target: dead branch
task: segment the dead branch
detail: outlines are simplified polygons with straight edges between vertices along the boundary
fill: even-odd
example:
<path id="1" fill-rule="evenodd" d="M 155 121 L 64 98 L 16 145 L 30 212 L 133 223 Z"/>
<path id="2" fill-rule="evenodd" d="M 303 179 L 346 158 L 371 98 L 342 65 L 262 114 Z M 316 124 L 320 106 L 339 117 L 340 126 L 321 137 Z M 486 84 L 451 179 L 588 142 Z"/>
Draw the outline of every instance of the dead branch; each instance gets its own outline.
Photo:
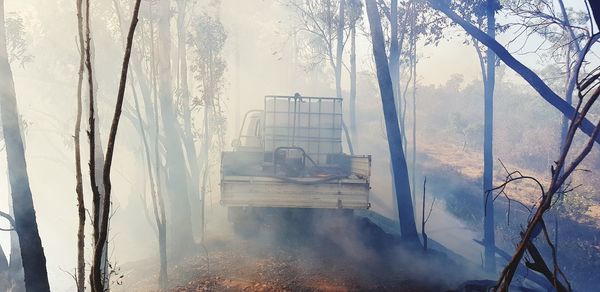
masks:
<path id="1" fill-rule="evenodd" d="M 431 215 L 436 199 L 435 196 L 430 206 L 429 211 L 427 216 L 425 216 L 425 211 L 426 193 L 426 189 L 427 177 L 424 178 L 423 187 L 422 208 L 422 221 L 421 223 L 423 243 L 423 247 L 426 252 L 427 249 L 428 237 L 425 231 L 425 226 L 429 219 Z"/>
<path id="2" fill-rule="evenodd" d="M 590 137 L 582 150 L 578 152 L 566 168 L 566 159 L 569 155 L 576 132 L 586 118 L 588 112 L 597 99 L 600 94 L 600 86 L 596 86 L 591 95 L 585 102 L 584 99 L 587 94 L 581 92 L 591 84 L 589 83 L 583 84 L 579 81 L 577 88 L 580 89 L 579 99 L 578 104 L 567 133 L 566 139 L 559 158 L 551 169 L 552 179 L 547 192 L 544 192 L 542 187 L 541 198 L 533 218 L 529 220 L 526 230 L 522 234 L 522 238 L 517 247 L 516 251 L 511 260 L 503 270 L 497 284 L 496 288 L 501 291 L 508 291 L 511 282 L 518 265 L 523 257 L 526 250 L 528 251 L 531 240 L 537 236 L 543 228 L 547 242 L 552 250 L 554 266 L 553 272 L 548 276 L 556 289 L 564 288 L 558 279 L 557 275 L 560 270 L 556 261 L 556 251 L 548 235 L 543 222 L 543 216 L 545 212 L 551 208 L 553 196 L 560 192 L 563 185 L 572 173 L 590 152 L 600 132 L 600 120 L 590 134 Z M 591 41 L 586 45 L 584 55 L 589 52 L 591 45 Z M 568 282 L 563 274 L 563 281 Z M 590 39 L 595 41 L 595 36 Z M 571 289 L 569 284 L 567 291 Z M 537 264 L 536 268 L 541 269 Z"/>
<path id="3" fill-rule="evenodd" d="M 11 231 L 15 230 L 15 222 L 13 218 L 13 217 L 8 214 L 4 212 L 0 211 L 0 217 L 3 217 L 9 221 L 11 228 L 0 228 L 0 231 Z"/>

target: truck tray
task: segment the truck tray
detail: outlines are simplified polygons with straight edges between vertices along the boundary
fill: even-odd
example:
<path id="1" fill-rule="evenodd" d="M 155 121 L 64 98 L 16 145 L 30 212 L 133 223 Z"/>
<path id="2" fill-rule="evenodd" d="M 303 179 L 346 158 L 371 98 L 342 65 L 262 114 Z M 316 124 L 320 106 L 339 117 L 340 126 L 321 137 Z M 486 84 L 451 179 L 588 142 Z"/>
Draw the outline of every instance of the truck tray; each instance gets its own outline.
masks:
<path id="1" fill-rule="evenodd" d="M 366 209 L 370 207 L 369 198 L 369 183 L 368 178 L 353 177 L 327 180 L 317 178 L 296 178 L 292 179 L 286 178 L 263 176 L 223 176 L 221 182 L 221 203 L 226 206 L 237 207 L 278 207 L 301 208 L 333 208 L 356 209 Z"/>

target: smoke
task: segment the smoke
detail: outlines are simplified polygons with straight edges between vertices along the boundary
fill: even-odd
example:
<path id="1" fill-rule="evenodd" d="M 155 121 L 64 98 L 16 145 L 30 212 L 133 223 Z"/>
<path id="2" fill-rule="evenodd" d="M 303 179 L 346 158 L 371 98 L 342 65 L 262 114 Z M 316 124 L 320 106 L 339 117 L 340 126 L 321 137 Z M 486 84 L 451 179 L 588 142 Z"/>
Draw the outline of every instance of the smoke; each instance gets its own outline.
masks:
<path id="1" fill-rule="evenodd" d="M 330 279 L 351 289 L 360 284 L 374 289 L 395 281 L 396 274 L 412 280 L 405 285 L 432 284 L 427 288 L 454 287 L 463 279 L 490 277 L 476 272 L 481 263 L 482 248 L 475 240 L 481 239 L 482 201 L 481 181 L 483 92 L 473 48 L 462 47 L 460 41 L 441 42 L 439 48 L 429 47 L 422 50 L 423 58 L 419 65 L 417 100 L 417 161 L 415 194 L 417 227 L 421 222 L 422 178 L 428 177 L 426 207 L 437 197 L 427 228 L 431 250 L 427 253 L 414 253 L 401 244 L 391 183 L 387 144 L 368 40 L 358 38 L 358 134 L 354 141 L 356 154 L 372 154 L 370 211 L 356 211 L 353 217 L 335 213 L 339 210 L 306 211 L 308 216 L 299 215 L 291 222 L 272 222 L 252 238 L 237 238 L 227 218 L 227 210 L 219 204 L 219 155 L 214 146 L 211 151 L 209 182 L 206 187 L 206 244 L 197 248 L 187 263 L 197 268 L 196 273 L 218 272 L 218 264 L 208 267 L 206 259 L 230 261 L 233 266 L 237 260 L 260 263 L 273 259 L 289 274 L 305 275 L 303 279 L 284 278 L 292 285 L 301 283 L 317 289 L 325 284 L 316 280 Z M 72 131 L 75 118 L 75 89 L 79 56 L 77 51 L 75 5 L 68 0 L 54 1 L 7 1 L 7 10 L 22 19 L 24 43 L 29 60 L 22 66 L 18 62 L 13 64 L 18 105 L 24 122 L 27 164 L 41 236 L 47 258 L 51 288 L 56 291 L 74 291 L 73 273 L 75 268 L 77 219 Z M 325 64 L 308 68 L 300 50 L 305 49 L 300 35 L 291 33 L 295 25 L 292 13 L 277 1 L 245 1 L 223 0 L 221 6 L 202 8 L 221 21 L 227 34 L 223 55 L 224 62 L 223 107 L 224 149 L 230 149 L 229 142 L 238 135 L 244 112 L 262 108 L 265 94 L 329 96 L 335 95 L 333 76 Z M 113 199 L 109 257 L 119 275 L 124 275 L 122 286 L 113 287 L 129 292 L 142 282 L 154 287 L 158 270 L 158 245 L 149 198 L 149 184 L 144 167 L 143 149 L 132 109 L 132 97 L 128 87 L 123 122 L 117 138 L 113 176 Z M 544 178 L 558 151 L 560 116 L 512 73 L 506 71 L 498 83 L 495 100 L 496 109 L 495 154 L 512 170 L 520 169 Z M 559 256 L 577 288 L 584 289 L 598 283 L 598 276 L 590 273 L 598 270 L 597 217 L 586 211 L 598 201 L 598 164 L 600 153 L 596 147 L 585 167 L 593 172 L 576 172 L 573 183 L 589 185 L 566 198 Z M 92 22 L 99 96 L 100 132 L 105 142 L 116 93 L 122 48 L 112 1 L 93 1 L 94 18 Z M 498 201 L 498 246 L 511 253 L 517 231 L 528 215 L 515 207 L 511 224 L 506 224 L 506 204 L 501 197 Z M 0 210 L 8 210 L 7 175 L 0 176 Z M 173 281 L 193 280 L 192 275 L 179 266 L 171 273 Z M 8 233 L 0 233 L 0 244 L 8 256 L 10 243 Z M 84 163 L 84 183 L 87 205 L 91 206 L 87 169 Z M 192 118 L 197 125 L 202 125 L 203 114 L 197 112 Z M 502 179 L 504 171 L 498 163 L 495 168 L 496 179 Z M 203 142 L 200 128 L 194 136 L 199 149 Z M 519 191 L 528 198 L 537 195 L 525 187 Z M 262 279 L 276 276 L 275 271 L 266 269 Z M 342 87 L 349 88 L 348 76 L 343 72 Z M 237 258 L 225 255 L 227 249 L 237 251 Z M 461 270 L 449 271 L 446 267 L 451 263 Z M 88 259 L 92 250 L 89 242 L 85 247 Z M 200 98 L 200 92 L 194 88 L 192 98 Z M 0 162 L 0 170 L 7 167 L 4 157 Z M 411 134 L 411 124 L 407 123 L 406 134 Z M 199 1 L 198 7 L 204 7 L 207 1 Z M 85 236 L 91 238 L 90 225 Z M 235 269 L 231 275 L 244 273 Z"/>

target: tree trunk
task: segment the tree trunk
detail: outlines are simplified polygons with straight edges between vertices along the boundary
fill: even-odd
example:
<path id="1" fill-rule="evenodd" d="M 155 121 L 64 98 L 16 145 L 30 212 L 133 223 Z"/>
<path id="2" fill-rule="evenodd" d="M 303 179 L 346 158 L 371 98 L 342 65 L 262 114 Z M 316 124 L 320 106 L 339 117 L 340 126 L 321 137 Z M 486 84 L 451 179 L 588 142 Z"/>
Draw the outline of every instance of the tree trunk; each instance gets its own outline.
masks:
<path id="1" fill-rule="evenodd" d="M 0 291 L 10 291 L 10 287 L 8 286 L 10 285 L 9 270 L 8 261 L 5 253 L 1 245 L 0 247 Z"/>
<path id="2" fill-rule="evenodd" d="M 336 98 L 342 98 L 341 76 L 342 70 L 342 60 L 344 41 L 344 35 L 345 13 L 345 0 L 340 0 L 339 13 L 339 17 L 337 25 L 337 44 L 336 55 L 335 70 L 336 92 Z"/>
<path id="3" fill-rule="evenodd" d="M 10 248 L 9 271 L 9 275 L 11 290 L 11 292 L 25 292 L 25 286 L 23 268 L 21 253 L 18 236 L 16 231 L 12 230 L 10 233 Z M 9 215 L 14 218 L 14 214 L 12 201 L 9 195 Z M 8 189 L 8 193 L 11 193 L 9 184 Z"/>
<path id="4" fill-rule="evenodd" d="M 350 31 L 350 40 L 351 44 L 350 53 L 350 130 L 351 136 L 354 141 L 356 146 L 359 140 L 357 137 L 357 125 L 356 106 L 357 82 L 356 77 L 357 79 L 356 54 L 356 17 L 357 16 L 353 15 L 352 24 Z"/>
<path id="5" fill-rule="evenodd" d="M 93 238 L 94 248 L 99 245 L 98 241 L 100 236 L 101 219 L 103 196 L 100 190 L 102 177 L 100 174 L 102 170 L 103 160 L 99 138 L 98 128 L 96 123 L 97 119 L 96 104 L 95 98 L 96 94 L 95 79 L 93 72 L 92 57 L 92 44 L 90 25 L 90 0 L 85 0 L 85 65 L 87 72 L 88 90 L 89 96 L 88 103 L 89 109 L 88 113 L 89 125 L 88 139 L 89 139 L 89 161 L 90 182 L 93 195 L 93 217 L 92 221 L 93 227 Z M 96 285 L 103 287 L 102 283 L 104 279 L 102 271 L 102 264 L 94 259 L 89 278 L 92 291 L 100 291 Z M 102 244 L 103 248 L 106 245 Z"/>
<path id="6" fill-rule="evenodd" d="M 389 65 L 390 75 L 392 82 L 393 89 L 395 101 L 396 106 L 398 114 L 400 114 L 400 105 L 399 90 L 400 86 L 399 81 L 399 70 L 400 66 L 399 62 L 400 54 L 400 50 L 398 36 L 398 0 L 391 0 L 390 7 L 390 34 Z"/>
<path id="7" fill-rule="evenodd" d="M 589 4 L 592 12 L 593 17 L 595 21 L 597 27 L 600 28 L 600 2 L 598 1 L 588 1 Z"/>
<path id="8" fill-rule="evenodd" d="M 183 151 L 180 143 L 181 139 L 178 128 L 179 127 L 173 107 L 172 97 L 170 52 L 171 48 L 170 20 L 171 16 L 169 0 L 161 0 L 159 4 L 160 11 L 159 24 L 159 96 L 164 134 L 164 143 L 166 150 L 167 184 L 168 195 L 170 202 L 171 244 L 173 256 L 177 258 L 181 257 L 185 252 L 190 251 L 193 245 L 193 240 L 191 222 L 191 214 L 188 193 L 187 174 L 185 168 L 185 163 Z"/>
<path id="9" fill-rule="evenodd" d="M 187 55 L 186 38 L 185 23 L 186 1 L 182 0 L 177 0 L 178 12 L 177 26 L 178 36 L 179 75 L 180 77 L 179 90 L 183 106 L 182 105 L 183 125 L 183 143 L 189 168 L 188 185 L 189 183 L 189 198 L 191 210 L 192 225 L 204 223 L 200 221 L 199 215 L 200 211 L 199 190 L 199 168 L 193 135 L 193 129 L 191 114 L 191 106 L 189 93 L 187 65 Z M 195 228 L 196 231 L 202 228 Z"/>
<path id="10" fill-rule="evenodd" d="M 151 197 L 153 209 L 153 213 L 158 233 L 158 242 L 160 263 L 159 286 L 161 290 L 166 290 L 168 283 L 166 248 L 166 230 L 164 214 L 164 205 L 162 202 L 162 196 L 156 181 L 155 177 L 158 173 L 153 174 L 152 167 L 151 151 L 144 127 L 137 94 L 133 85 L 132 84 L 131 89 L 134 99 L 134 105 L 141 133 L 141 137 L 148 176 L 150 181 Z M 158 203 L 159 200 L 162 203 Z"/>
<path id="11" fill-rule="evenodd" d="M 569 18 L 563 0 L 558 1 L 560 7 L 565 27 L 569 31 L 570 43 L 566 55 L 567 74 L 566 79 L 565 101 L 572 106 L 573 102 L 573 95 L 577 80 L 576 79 L 576 74 L 577 66 L 573 66 L 573 68 L 570 68 L 571 64 L 571 51 L 575 51 L 577 53 L 578 59 L 576 64 L 578 64 L 584 56 L 583 51 L 575 34 L 571 26 Z M 563 116 L 561 126 L 561 151 L 563 146 L 562 144 L 565 140 L 568 132 L 569 121 L 567 117 Z"/>
<path id="12" fill-rule="evenodd" d="M 138 17 L 141 0 L 136 0 L 133 12 L 131 23 L 127 37 L 127 41 L 121 70 L 121 74 L 114 114 L 109 135 L 105 162 L 103 172 L 103 179 L 105 192 L 102 204 L 102 215 L 101 224 L 99 231 L 98 238 L 94 247 L 94 255 L 92 265 L 92 292 L 104 292 L 106 283 L 107 275 L 101 276 L 101 267 L 103 260 L 103 256 L 105 252 L 105 247 L 108 236 L 108 229 L 110 206 L 110 202 L 112 186 L 110 177 L 116 136 L 121 115 L 127 78 L 133 38 L 138 21 Z"/>
<path id="13" fill-rule="evenodd" d="M 484 160 L 483 183 L 483 197 L 485 209 L 484 212 L 484 234 L 485 256 L 485 270 L 491 273 L 495 273 L 496 262 L 495 259 L 495 238 L 494 215 L 493 199 L 489 197 L 491 193 L 487 192 L 493 188 L 493 99 L 495 83 L 495 68 L 496 58 L 493 50 L 488 48 L 486 54 L 487 71 L 484 91 L 485 95 L 484 102 Z M 495 14 L 496 0 L 487 0 L 487 33 L 490 38 L 495 39 Z"/>
<path id="14" fill-rule="evenodd" d="M 18 235 L 24 272 L 25 284 L 27 291 L 50 291 L 46 267 L 46 260 L 39 234 L 27 170 L 24 147 L 19 122 L 20 122 L 12 73 L 8 59 L 4 13 L 4 1 L 0 0 L 0 113 L 7 157 L 8 173 L 10 183 L 16 229 Z"/>
<path id="15" fill-rule="evenodd" d="M 412 156 L 411 175 L 412 197 L 412 204 L 416 209 L 416 149 L 417 145 L 416 128 L 417 123 L 416 112 L 416 83 L 417 55 L 416 44 L 417 40 L 416 29 L 416 8 L 413 1 L 411 17 L 411 31 L 410 35 L 411 39 L 411 49 L 410 54 L 411 58 L 410 67 L 412 79 L 412 102 L 413 100 L 412 108 L 413 112 L 412 113 Z"/>
<path id="16" fill-rule="evenodd" d="M 385 120 L 389 149 L 391 157 L 396 194 L 402 238 L 417 244 L 419 244 L 411 196 L 407 165 L 402 144 L 402 139 L 398 122 L 398 118 L 394 104 L 393 86 L 391 80 L 385 51 L 385 47 L 380 18 L 375 1 L 376 0 L 367 0 L 366 3 L 368 17 L 370 25 L 373 47 L 373 53 L 376 64 L 376 68 Z"/>
<path id="17" fill-rule="evenodd" d="M 77 0 L 76 4 L 77 12 L 78 34 L 80 58 L 80 63 L 78 73 L 77 95 L 76 100 L 77 108 L 75 128 L 74 132 L 75 152 L 76 184 L 76 190 L 78 209 L 78 221 L 77 244 L 77 273 L 76 277 L 77 283 L 77 292 L 85 292 L 85 255 L 84 251 L 85 243 L 85 222 L 86 218 L 83 188 L 83 181 L 81 163 L 80 136 L 81 130 L 82 108 L 82 92 L 85 58 L 84 48 L 83 17 L 83 12 L 82 8 L 83 0 Z"/>

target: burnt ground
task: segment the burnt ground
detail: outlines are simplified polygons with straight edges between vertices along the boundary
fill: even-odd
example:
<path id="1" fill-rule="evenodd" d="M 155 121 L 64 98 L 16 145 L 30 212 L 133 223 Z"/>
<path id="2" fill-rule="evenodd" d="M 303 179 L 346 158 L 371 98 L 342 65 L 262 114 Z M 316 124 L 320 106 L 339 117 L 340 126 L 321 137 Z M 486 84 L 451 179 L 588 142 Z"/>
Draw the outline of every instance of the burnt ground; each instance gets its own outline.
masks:
<path id="1" fill-rule="evenodd" d="M 319 217 L 309 223 L 286 223 L 287 231 L 271 226 L 266 226 L 259 232 L 249 237 L 234 236 L 224 225 L 217 235 L 208 238 L 195 255 L 170 268 L 169 275 L 171 291 L 445 291 L 456 287 L 468 278 L 482 278 L 475 267 L 469 267 L 441 252 L 429 248 L 427 252 L 385 232 L 366 217 L 350 216 Z M 126 278 L 122 287 L 128 291 L 149 291 L 157 288 L 157 264 L 137 263 Z"/>
<path id="2" fill-rule="evenodd" d="M 444 202 L 448 211 L 474 230 L 482 231 L 482 224 L 481 171 L 477 166 L 480 159 L 471 153 L 454 149 L 447 149 L 443 151 L 431 150 L 419 156 L 420 168 L 428 178 L 428 190 Z M 559 229 L 558 240 L 558 263 L 576 291 L 597 291 L 600 281 L 600 218 L 588 211 L 589 207 L 586 203 L 577 203 L 569 197 L 567 201 L 578 216 L 574 217 L 567 212 L 561 211 L 558 218 Z M 505 198 L 501 197 L 495 201 L 496 245 L 510 257 L 520 237 L 519 233 L 528 221 L 531 215 L 528 211 L 514 203 L 511 207 Z M 537 187 L 525 184 L 518 184 L 508 193 L 511 197 L 532 206 L 537 202 L 538 194 Z M 550 261 L 552 253 L 541 236 L 535 241 L 543 255 Z M 555 241 L 555 211 L 545 216 L 550 235 Z M 543 180 L 548 175 L 521 169 L 515 166 L 507 165 L 511 171 L 516 169 Z M 505 257 L 498 257 L 498 262 L 501 267 L 509 260 Z M 495 185 L 499 184 L 502 175 L 496 178 Z M 593 206 L 598 206 L 598 202 L 592 201 Z M 519 282 L 521 277 L 517 277 L 514 282 Z M 566 196 L 579 195 L 575 192 Z M 585 181 L 580 183 L 592 184 Z M 591 185 L 592 190 L 597 186 Z"/>

